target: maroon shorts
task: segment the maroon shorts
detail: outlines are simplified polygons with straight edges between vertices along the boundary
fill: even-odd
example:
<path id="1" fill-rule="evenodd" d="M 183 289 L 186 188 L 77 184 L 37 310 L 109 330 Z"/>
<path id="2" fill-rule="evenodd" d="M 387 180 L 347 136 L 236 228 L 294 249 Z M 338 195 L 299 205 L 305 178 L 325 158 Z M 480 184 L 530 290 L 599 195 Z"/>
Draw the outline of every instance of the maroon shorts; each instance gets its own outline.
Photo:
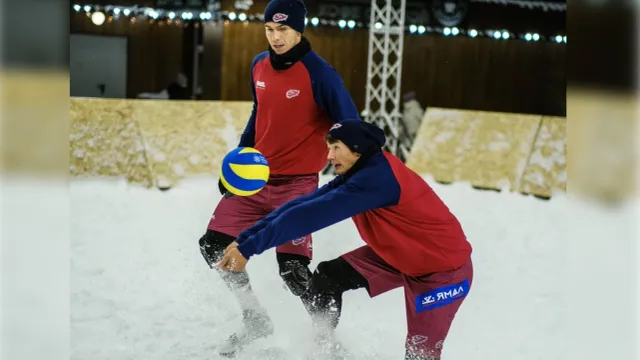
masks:
<path id="1" fill-rule="evenodd" d="M 343 258 L 368 280 L 369 286 L 369 295 L 373 297 L 399 287 L 404 287 L 408 331 L 406 339 L 406 346 L 407 352 L 427 357 L 440 358 L 443 344 L 458 309 L 468 293 L 473 279 L 473 266 L 470 258 L 461 268 L 450 271 L 434 273 L 418 277 L 411 277 L 401 273 L 383 260 L 367 245 L 343 255 Z"/>
<path id="2" fill-rule="evenodd" d="M 216 208 L 208 225 L 208 229 L 217 231 L 231 236 L 236 237 L 244 230 L 250 227 L 283 204 L 300 196 L 308 194 L 317 189 L 319 181 L 319 175 L 288 176 L 272 176 L 266 186 L 258 193 L 248 197 L 234 196 L 227 198 L 223 197 Z M 276 247 L 276 252 L 302 255 L 312 259 L 312 242 L 311 233 L 301 238 Z"/>

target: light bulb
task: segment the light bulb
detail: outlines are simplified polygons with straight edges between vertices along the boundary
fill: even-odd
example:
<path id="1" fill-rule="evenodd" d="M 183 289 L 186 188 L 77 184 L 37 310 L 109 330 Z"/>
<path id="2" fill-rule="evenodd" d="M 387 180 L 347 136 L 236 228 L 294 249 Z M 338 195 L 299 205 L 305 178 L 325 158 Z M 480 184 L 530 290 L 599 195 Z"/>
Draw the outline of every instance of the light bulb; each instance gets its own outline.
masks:
<path id="1" fill-rule="evenodd" d="M 99 26 L 103 24 L 105 20 L 105 14 L 99 11 L 98 12 L 94 12 L 91 16 L 91 19 L 94 24 Z"/>

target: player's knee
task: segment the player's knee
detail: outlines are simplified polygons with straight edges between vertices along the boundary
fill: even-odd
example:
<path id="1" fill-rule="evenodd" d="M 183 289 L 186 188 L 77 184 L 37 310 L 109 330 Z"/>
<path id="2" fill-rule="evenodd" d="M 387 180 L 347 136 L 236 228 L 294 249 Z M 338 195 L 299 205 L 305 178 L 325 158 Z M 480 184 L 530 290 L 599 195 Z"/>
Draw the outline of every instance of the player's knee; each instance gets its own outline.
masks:
<path id="1" fill-rule="evenodd" d="M 312 281 L 313 290 L 318 293 L 341 293 L 345 290 L 340 289 L 339 278 L 336 265 L 336 259 L 333 260 L 320 262 L 313 274 Z"/>
<path id="2" fill-rule="evenodd" d="M 313 275 L 312 281 L 312 285 L 317 292 L 336 293 L 342 293 L 346 291 L 365 287 L 369 284 L 364 277 L 358 272 L 345 260 L 341 257 L 332 260 L 319 263 Z"/>
<path id="3" fill-rule="evenodd" d="M 225 248 L 229 246 L 235 239 L 235 237 L 212 230 L 207 230 L 205 234 L 199 239 L 199 247 L 202 255 L 208 265 L 213 269 L 215 265 L 221 259 Z"/>
<path id="4" fill-rule="evenodd" d="M 345 273 L 341 258 L 329 261 L 321 262 L 318 266 L 313 274 L 309 290 L 302 298 L 308 312 L 313 316 L 314 320 L 333 328 L 337 327 L 341 313 L 342 303 L 342 293 L 350 288 L 341 278 Z"/>
<path id="5" fill-rule="evenodd" d="M 281 253 L 277 253 L 277 258 L 279 266 L 279 274 L 287 287 L 295 296 L 300 296 L 306 292 L 309 287 L 311 282 L 312 274 L 308 267 L 310 260 L 302 255 Z"/>

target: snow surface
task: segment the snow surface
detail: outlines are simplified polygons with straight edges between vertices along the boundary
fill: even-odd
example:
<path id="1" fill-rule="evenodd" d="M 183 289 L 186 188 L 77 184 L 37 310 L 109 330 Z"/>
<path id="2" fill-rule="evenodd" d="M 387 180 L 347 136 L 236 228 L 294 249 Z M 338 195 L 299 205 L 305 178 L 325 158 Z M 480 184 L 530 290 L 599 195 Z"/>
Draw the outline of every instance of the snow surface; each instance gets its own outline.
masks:
<path id="1" fill-rule="evenodd" d="M 637 279 L 632 264 L 637 249 L 633 243 L 610 247 L 615 254 L 600 253 L 602 242 L 620 245 L 635 232 L 637 211 L 617 213 L 585 203 L 573 204 L 562 196 L 546 201 L 517 194 L 475 191 L 467 184 L 440 185 L 429 181 L 460 220 L 474 248 L 475 277 L 471 292 L 459 311 L 444 347 L 443 360 L 636 359 L 635 316 Z M 203 263 L 197 244 L 219 199 L 215 178 L 191 179 L 166 192 L 131 186 L 120 181 L 80 180 L 71 183 L 70 336 L 71 359 L 222 360 L 215 347 L 240 325 L 240 309 L 218 276 Z M 363 289 L 345 293 L 343 315 L 336 334 L 357 360 L 402 360 L 406 325 L 403 292 L 399 288 L 371 300 Z M 273 249 L 250 260 L 248 267 L 254 290 L 275 323 L 275 335 L 246 349 L 237 359 L 271 359 L 260 350 L 276 345 L 290 351 L 290 359 L 300 359 L 310 341 L 309 319 L 298 299 L 286 292 L 279 277 Z M 350 219 L 314 234 L 314 269 L 319 261 L 331 259 L 363 244 Z M 586 269 L 570 262 L 575 251 L 589 259 Z M 576 221 L 581 230 L 572 235 L 572 221 Z"/>

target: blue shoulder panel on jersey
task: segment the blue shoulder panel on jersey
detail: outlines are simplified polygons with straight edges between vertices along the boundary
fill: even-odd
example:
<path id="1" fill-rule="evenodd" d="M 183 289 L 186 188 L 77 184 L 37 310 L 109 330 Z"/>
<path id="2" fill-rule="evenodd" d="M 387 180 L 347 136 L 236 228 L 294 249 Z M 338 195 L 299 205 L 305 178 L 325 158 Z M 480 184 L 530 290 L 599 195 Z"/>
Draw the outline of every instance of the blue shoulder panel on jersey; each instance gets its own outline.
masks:
<path id="1" fill-rule="evenodd" d="M 256 64 L 264 58 L 268 58 L 269 53 L 270 52 L 266 51 L 259 54 L 253 59 L 250 72 L 251 86 L 252 94 L 254 103 L 252 111 L 249 119 L 244 131 L 242 133 L 238 147 L 255 147 L 255 122 L 258 105 L 255 90 L 255 81 L 253 75 L 254 69 Z"/>
<path id="2" fill-rule="evenodd" d="M 322 108 L 329 116 L 332 122 L 335 123 L 350 119 L 360 119 L 359 113 L 349 93 L 346 89 L 342 80 L 338 73 L 324 60 L 313 51 L 311 51 L 300 60 L 306 68 L 309 74 L 316 104 Z"/>
<path id="3" fill-rule="evenodd" d="M 368 189 L 372 197 L 378 197 L 383 205 L 376 206 L 383 207 L 397 205 L 400 199 L 401 187 L 389 162 L 382 152 L 372 156 L 367 165 L 354 174 L 349 180 L 360 187 Z"/>

